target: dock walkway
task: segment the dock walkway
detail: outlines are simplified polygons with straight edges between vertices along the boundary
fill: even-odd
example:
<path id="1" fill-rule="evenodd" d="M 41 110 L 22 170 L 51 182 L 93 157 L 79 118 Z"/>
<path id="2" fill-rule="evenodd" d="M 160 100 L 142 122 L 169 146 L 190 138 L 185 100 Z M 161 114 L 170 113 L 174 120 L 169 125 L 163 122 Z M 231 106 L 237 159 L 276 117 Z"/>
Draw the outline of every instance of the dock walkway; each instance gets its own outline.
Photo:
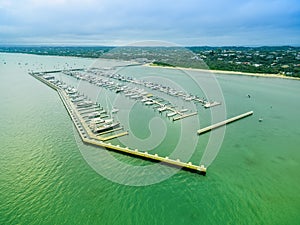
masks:
<path id="1" fill-rule="evenodd" d="M 199 135 L 207 132 L 222 126 L 233 122 L 240 119 L 244 118 L 253 114 L 253 111 L 250 111 L 245 113 L 231 118 L 215 124 L 209 126 L 202 129 L 199 129 L 197 132 Z"/>

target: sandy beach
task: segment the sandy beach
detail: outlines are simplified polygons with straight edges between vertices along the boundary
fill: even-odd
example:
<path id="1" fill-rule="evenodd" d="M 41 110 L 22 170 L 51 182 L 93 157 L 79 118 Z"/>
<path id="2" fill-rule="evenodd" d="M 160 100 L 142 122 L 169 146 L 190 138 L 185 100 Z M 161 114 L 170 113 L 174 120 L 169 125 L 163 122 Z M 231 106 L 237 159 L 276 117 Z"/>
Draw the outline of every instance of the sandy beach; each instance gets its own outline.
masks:
<path id="1" fill-rule="evenodd" d="M 147 64 L 143 65 L 145 66 L 154 67 L 166 68 L 170 69 L 174 69 L 190 71 L 196 71 L 209 73 L 222 74 L 233 75 L 250 76 L 261 77 L 278 78 L 285 79 L 300 80 L 300 78 L 296 77 L 289 77 L 284 75 L 278 74 L 272 74 L 256 73 L 252 73 L 233 71 L 216 70 L 202 69 L 193 68 L 175 67 L 162 66 Z"/>

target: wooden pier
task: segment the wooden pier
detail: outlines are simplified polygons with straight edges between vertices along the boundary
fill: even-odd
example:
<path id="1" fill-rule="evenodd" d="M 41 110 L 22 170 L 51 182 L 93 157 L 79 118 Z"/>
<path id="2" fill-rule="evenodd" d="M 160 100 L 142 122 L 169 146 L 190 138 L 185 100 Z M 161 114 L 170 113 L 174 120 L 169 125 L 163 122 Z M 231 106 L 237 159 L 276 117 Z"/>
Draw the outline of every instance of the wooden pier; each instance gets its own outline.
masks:
<path id="1" fill-rule="evenodd" d="M 111 130 L 110 130 L 102 132 L 98 134 L 96 135 L 99 136 L 110 133 L 121 130 L 125 129 L 123 127 L 119 127 Z"/>
<path id="2" fill-rule="evenodd" d="M 233 122 L 238 120 L 249 116 L 253 114 L 253 111 L 249 111 L 249 112 L 236 116 L 226 120 L 209 126 L 198 130 L 197 132 L 199 135 L 207 132 L 222 126 Z"/>
<path id="3" fill-rule="evenodd" d="M 103 141 L 111 140 L 112 139 L 123 136 L 128 135 L 129 135 L 129 132 L 128 131 L 124 131 L 126 132 L 119 133 L 111 136 L 105 137 L 102 138 Z"/>
<path id="4" fill-rule="evenodd" d="M 178 159 L 174 160 L 167 157 L 163 157 L 156 154 L 151 154 L 147 152 L 140 151 L 137 149 L 131 149 L 127 147 L 122 147 L 118 145 L 113 145 L 110 143 L 106 143 L 105 141 L 118 137 L 130 134 L 126 131 L 121 133 L 106 137 L 100 137 L 93 133 L 89 127 L 88 127 L 83 118 L 68 96 L 64 90 L 45 79 L 38 73 L 29 73 L 34 77 L 47 85 L 55 90 L 56 90 L 62 101 L 67 111 L 83 142 L 87 144 L 90 144 L 129 155 L 152 161 L 161 162 L 168 165 L 176 167 L 181 168 L 204 175 L 206 174 L 206 169 L 202 164 L 201 166 L 192 164 L 191 162 L 182 162 Z"/>

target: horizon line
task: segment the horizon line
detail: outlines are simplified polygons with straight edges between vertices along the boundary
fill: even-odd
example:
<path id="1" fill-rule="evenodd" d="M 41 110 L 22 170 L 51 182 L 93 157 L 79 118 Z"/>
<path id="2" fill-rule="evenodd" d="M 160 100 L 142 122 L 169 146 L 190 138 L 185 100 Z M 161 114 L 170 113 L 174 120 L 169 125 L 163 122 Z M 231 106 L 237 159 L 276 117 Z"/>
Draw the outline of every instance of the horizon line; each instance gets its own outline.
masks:
<path id="1" fill-rule="evenodd" d="M 96 45 L 81 45 L 73 44 L 75 45 L 69 44 L 0 44 L 0 47 L 79 47 L 83 48 L 94 47 L 105 47 L 109 48 L 128 47 L 150 47 L 157 48 L 159 47 L 164 48 L 181 47 L 192 48 L 194 47 L 221 48 L 231 47 L 236 48 L 240 47 L 251 48 L 272 47 L 293 47 L 297 48 L 300 47 L 300 44 L 290 45 L 286 44 L 278 45 L 250 45 L 175 45 L 171 46 L 165 45 L 167 46 L 160 45 L 154 46 L 156 45 L 148 45 L 150 46 L 142 45 L 100 45 L 94 44 Z"/>

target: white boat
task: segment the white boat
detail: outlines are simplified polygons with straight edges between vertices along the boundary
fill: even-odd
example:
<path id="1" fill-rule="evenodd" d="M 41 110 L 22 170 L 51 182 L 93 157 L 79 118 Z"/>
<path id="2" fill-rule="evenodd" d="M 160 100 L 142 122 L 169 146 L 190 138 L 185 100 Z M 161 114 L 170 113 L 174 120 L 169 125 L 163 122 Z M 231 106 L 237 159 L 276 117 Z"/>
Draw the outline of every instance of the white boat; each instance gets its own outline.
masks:
<path id="1" fill-rule="evenodd" d="M 120 124 L 119 122 L 115 122 L 115 123 L 108 124 L 104 124 L 104 125 L 99 127 L 95 127 L 93 131 L 95 133 L 99 133 L 114 129 L 115 128 L 119 126 Z"/>
<path id="2" fill-rule="evenodd" d="M 151 99 L 145 98 L 144 98 L 140 101 L 142 102 L 146 102 L 150 100 Z"/>
<path id="3" fill-rule="evenodd" d="M 149 101 L 145 102 L 145 105 L 153 105 L 155 103 L 152 101 Z"/>
<path id="4" fill-rule="evenodd" d="M 91 125 L 94 124 L 104 123 L 106 121 L 102 119 L 98 117 L 99 118 L 94 118 L 90 120 L 90 123 Z"/>
<path id="5" fill-rule="evenodd" d="M 91 118 L 99 117 L 100 116 L 100 112 L 93 112 L 89 114 L 88 117 Z"/>
<path id="6" fill-rule="evenodd" d="M 134 96 L 130 96 L 130 98 L 135 99 L 141 98 L 141 96 L 139 95 L 132 95 Z"/>
<path id="7" fill-rule="evenodd" d="M 73 88 L 69 89 L 66 90 L 66 91 L 68 95 L 72 95 L 77 93 L 77 89 Z"/>
<path id="8" fill-rule="evenodd" d="M 181 109 L 180 111 L 181 113 L 186 112 L 189 110 L 185 108 L 186 109 Z"/>
<path id="9" fill-rule="evenodd" d="M 185 97 L 184 100 L 189 101 L 193 100 L 193 97 Z"/>
<path id="10" fill-rule="evenodd" d="M 47 80 L 52 80 L 56 78 L 52 75 L 44 75 L 43 78 Z"/>
<path id="11" fill-rule="evenodd" d="M 61 86 L 62 89 L 67 89 L 69 87 L 65 84 L 64 84 L 62 85 Z"/>
<path id="12" fill-rule="evenodd" d="M 107 119 L 103 121 L 105 122 L 103 123 L 107 124 L 111 124 L 113 121 L 113 119 Z"/>
<path id="13" fill-rule="evenodd" d="M 91 101 L 83 101 L 85 102 L 81 102 L 77 104 L 77 107 L 88 107 L 93 105 L 93 102 Z"/>
<path id="14" fill-rule="evenodd" d="M 164 106 L 157 109 L 159 110 L 157 111 L 162 112 L 167 110 L 167 107 Z"/>
<path id="15" fill-rule="evenodd" d="M 78 93 L 76 93 L 70 96 L 72 100 L 73 99 L 74 99 L 82 96 Z"/>
<path id="16" fill-rule="evenodd" d="M 144 92 L 146 91 L 139 93 L 142 95 L 147 95 L 148 93 L 149 92 Z"/>
<path id="17" fill-rule="evenodd" d="M 86 98 L 82 96 L 80 97 L 79 97 L 71 99 L 72 102 L 79 102 L 84 100 Z"/>
<path id="18" fill-rule="evenodd" d="M 171 112 L 167 114 L 167 117 L 172 117 L 176 115 L 178 113 L 174 112 Z"/>
<path id="19" fill-rule="evenodd" d="M 204 105 L 205 108 L 208 108 L 220 105 L 222 103 L 218 102 L 214 101 L 215 102 L 206 102 Z"/>
<path id="20" fill-rule="evenodd" d="M 117 88 L 116 91 L 116 93 L 120 93 L 120 92 L 124 91 L 124 88 Z"/>
<path id="21" fill-rule="evenodd" d="M 111 113 L 117 113 L 119 110 L 120 109 L 114 108 L 111 110 Z"/>

